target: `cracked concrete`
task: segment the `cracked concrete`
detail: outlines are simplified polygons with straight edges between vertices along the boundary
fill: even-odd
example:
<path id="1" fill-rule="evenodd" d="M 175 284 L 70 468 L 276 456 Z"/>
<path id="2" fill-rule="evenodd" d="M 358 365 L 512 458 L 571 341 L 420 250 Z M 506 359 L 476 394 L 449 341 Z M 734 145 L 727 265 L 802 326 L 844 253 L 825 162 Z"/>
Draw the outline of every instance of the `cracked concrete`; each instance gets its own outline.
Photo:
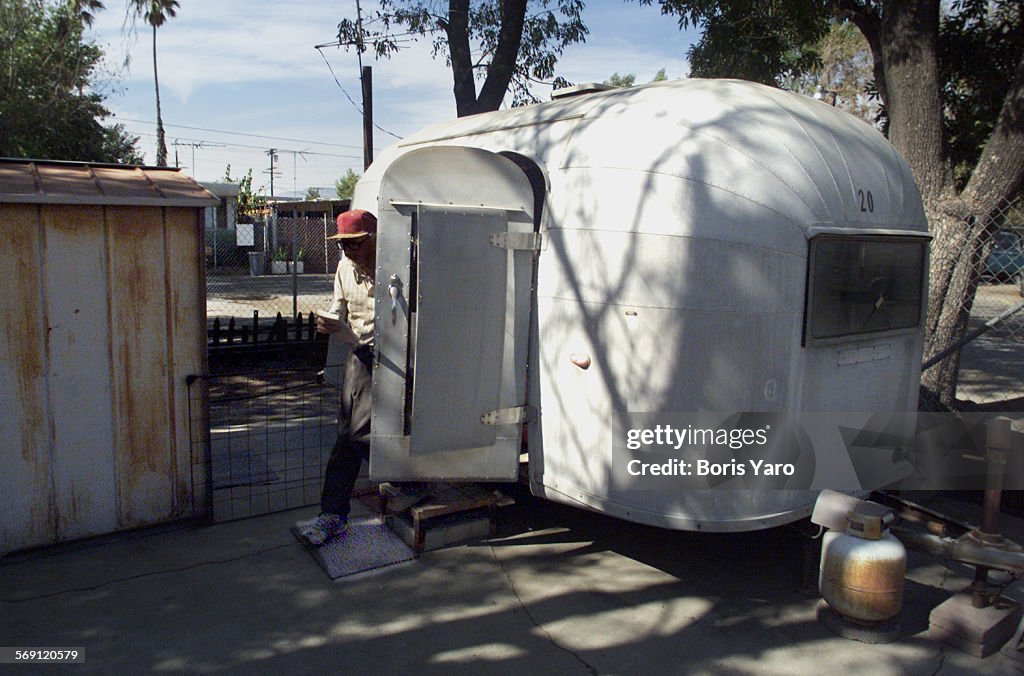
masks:
<path id="1" fill-rule="evenodd" d="M 729 535 L 667 532 L 519 496 L 519 504 L 502 512 L 499 536 L 489 541 L 427 553 L 416 561 L 331 582 L 287 528 L 313 510 L 301 510 L 211 526 L 166 528 L 15 555 L 0 560 L 0 646 L 83 647 L 87 662 L 75 668 L 84 673 L 347 673 L 371 669 L 379 673 L 631 674 L 635 673 L 730 674 L 986 674 L 1024 673 L 1021 662 L 999 653 L 982 661 L 927 638 L 927 617 L 930 609 L 969 582 L 970 569 L 911 555 L 900 639 L 889 645 L 868 645 L 836 637 L 815 619 L 817 599 L 800 594 L 800 535 L 788 529 Z M 1016 582 L 1006 593 L 1020 597 Z"/>

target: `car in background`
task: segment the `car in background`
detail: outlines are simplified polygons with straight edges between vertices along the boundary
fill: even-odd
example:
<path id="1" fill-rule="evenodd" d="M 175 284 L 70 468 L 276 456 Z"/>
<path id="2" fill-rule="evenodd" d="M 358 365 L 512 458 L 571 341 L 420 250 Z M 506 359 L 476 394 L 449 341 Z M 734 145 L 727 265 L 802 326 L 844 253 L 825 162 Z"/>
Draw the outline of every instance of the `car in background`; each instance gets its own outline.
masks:
<path id="1" fill-rule="evenodd" d="M 986 261 L 984 277 L 990 279 L 1003 282 L 1018 282 L 1024 284 L 1024 245 L 1020 232 L 1004 229 L 996 233 L 993 247 Z"/>

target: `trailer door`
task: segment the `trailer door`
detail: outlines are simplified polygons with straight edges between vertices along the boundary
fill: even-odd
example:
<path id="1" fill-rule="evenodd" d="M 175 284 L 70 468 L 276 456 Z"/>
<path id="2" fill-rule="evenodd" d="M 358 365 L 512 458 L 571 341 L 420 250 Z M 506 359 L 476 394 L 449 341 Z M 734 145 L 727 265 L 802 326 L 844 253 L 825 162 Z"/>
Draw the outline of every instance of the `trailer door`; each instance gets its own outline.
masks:
<path id="1" fill-rule="evenodd" d="M 526 365 L 530 304 L 530 281 L 536 243 L 533 224 L 533 189 L 521 169 L 500 155 L 472 148 L 436 147 L 416 150 L 396 160 L 382 176 L 378 201 L 379 221 L 376 282 L 376 357 L 373 381 L 373 413 L 370 474 L 374 480 L 513 480 L 517 477 L 522 423 L 526 418 Z"/>

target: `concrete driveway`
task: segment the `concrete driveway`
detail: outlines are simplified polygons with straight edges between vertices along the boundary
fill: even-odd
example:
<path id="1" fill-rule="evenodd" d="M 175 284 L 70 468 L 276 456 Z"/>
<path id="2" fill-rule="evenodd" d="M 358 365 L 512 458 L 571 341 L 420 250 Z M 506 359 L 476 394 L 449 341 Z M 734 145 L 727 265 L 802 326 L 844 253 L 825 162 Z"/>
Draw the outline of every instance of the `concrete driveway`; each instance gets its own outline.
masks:
<path id="1" fill-rule="evenodd" d="M 257 673 L 654 674 L 1008 674 L 1022 671 L 1021 662 L 1003 653 L 980 660 L 926 637 L 928 610 L 969 583 L 969 569 L 911 555 L 900 639 L 889 645 L 869 645 L 836 637 L 816 620 L 817 599 L 800 593 L 801 536 L 789 529 L 730 535 L 673 532 L 638 525 L 517 495 L 518 504 L 502 511 L 499 536 L 491 540 L 427 553 L 414 561 L 332 582 L 287 530 L 294 521 L 312 516 L 310 508 L 205 527 L 172 527 L 15 555 L 0 561 L 0 644 L 8 646 L 74 646 L 83 648 L 87 661 L 75 673 Z M 1022 590 L 1015 583 L 1007 592 L 1019 599 Z M 1005 529 L 1021 532 L 1016 520 Z"/>

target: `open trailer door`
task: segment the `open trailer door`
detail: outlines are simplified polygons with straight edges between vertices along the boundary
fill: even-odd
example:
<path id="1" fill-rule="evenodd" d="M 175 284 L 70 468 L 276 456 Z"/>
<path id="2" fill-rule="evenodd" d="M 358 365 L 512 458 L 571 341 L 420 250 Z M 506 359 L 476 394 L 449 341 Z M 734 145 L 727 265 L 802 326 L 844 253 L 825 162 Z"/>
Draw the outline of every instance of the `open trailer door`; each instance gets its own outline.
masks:
<path id="1" fill-rule="evenodd" d="M 530 279 L 538 237 L 534 234 L 533 189 L 520 167 L 502 156 L 475 148 L 431 147 L 413 151 L 394 160 L 382 177 L 378 201 L 378 237 L 376 287 L 376 359 L 373 377 L 373 407 L 370 474 L 374 480 L 513 480 L 517 477 L 522 423 L 526 418 L 526 367 L 530 312 Z"/>

